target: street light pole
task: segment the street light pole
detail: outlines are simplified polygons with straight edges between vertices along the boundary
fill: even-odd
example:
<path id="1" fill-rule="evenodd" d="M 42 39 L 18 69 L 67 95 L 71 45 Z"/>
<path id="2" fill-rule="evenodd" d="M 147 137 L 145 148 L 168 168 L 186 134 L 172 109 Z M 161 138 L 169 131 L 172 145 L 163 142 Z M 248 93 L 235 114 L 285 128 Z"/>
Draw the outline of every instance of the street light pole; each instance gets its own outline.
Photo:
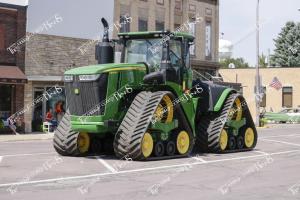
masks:
<path id="1" fill-rule="evenodd" d="M 260 27 L 259 22 L 259 6 L 260 0 L 257 0 L 256 17 L 256 52 L 257 56 L 256 71 L 256 75 L 255 79 L 256 83 L 256 93 L 255 97 L 256 105 L 256 125 L 259 126 L 259 122 L 260 118 L 259 119 L 260 111 L 260 76 L 259 71 L 260 59 L 259 55 L 260 49 L 259 51 L 260 46 L 259 45 L 259 41 L 260 37 L 259 32 Z"/>

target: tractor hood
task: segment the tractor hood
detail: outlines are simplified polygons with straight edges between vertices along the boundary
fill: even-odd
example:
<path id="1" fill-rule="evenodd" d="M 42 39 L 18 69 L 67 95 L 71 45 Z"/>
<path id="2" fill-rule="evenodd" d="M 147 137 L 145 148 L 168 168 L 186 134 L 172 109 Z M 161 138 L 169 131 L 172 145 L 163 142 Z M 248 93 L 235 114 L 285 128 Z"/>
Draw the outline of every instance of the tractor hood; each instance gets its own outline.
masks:
<path id="1" fill-rule="evenodd" d="M 146 68 L 144 64 L 138 64 L 120 63 L 112 63 L 108 64 L 105 64 L 93 65 L 75 68 L 68 70 L 63 74 L 68 75 L 84 75 L 97 74 L 111 72 L 118 71 L 122 71 L 139 70 L 146 71 Z"/>

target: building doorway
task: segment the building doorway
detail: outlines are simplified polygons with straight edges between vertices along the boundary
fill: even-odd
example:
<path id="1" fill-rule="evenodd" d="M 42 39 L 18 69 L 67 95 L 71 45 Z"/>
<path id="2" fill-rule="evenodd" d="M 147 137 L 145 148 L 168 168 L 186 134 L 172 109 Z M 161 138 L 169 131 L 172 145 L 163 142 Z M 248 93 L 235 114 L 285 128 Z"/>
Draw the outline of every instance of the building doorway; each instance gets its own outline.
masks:
<path id="1" fill-rule="evenodd" d="M 54 87 L 35 87 L 34 90 L 34 97 L 33 101 L 37 102 L 36 103 L 33 110 L 32 125 L 32 131 L 42 131 L 42 125 L 45 120 L 46 122 L 46 113 L 51 110 L 53 118 L 53 120 L 59 122 L 64 114 L 66 109 L 65 106 L 65 94 L 64 89 L 65 88 L 61 87 L 61 91 L 57 92 Z"/>
<path id="2" fill-rule="evenodd" d="M 13 89 L 12 85 L 0 84 L 0 118 L 2 119 L 6 119 L 11 115 L 12 109 L 12 99 Z"/>

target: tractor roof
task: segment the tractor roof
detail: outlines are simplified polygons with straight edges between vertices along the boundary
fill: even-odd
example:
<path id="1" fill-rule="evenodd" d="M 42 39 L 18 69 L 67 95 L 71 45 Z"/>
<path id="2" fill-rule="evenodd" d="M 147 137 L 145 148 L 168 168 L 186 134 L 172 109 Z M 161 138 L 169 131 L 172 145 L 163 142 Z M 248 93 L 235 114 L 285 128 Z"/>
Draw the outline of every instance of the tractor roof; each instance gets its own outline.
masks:
<path id="1" fill-rule="evenodd" d="M 168 36 L 172 38 L 178 38 L 182 37 L 189 40 L 193 41 L 195 37 L 192 35 L 188 33 L 182 32 L 178 32 L 160 31 L 148 31 L 144 32 L 130 32 L 120 33 L 117 35 L 121 38 L 136 39 L 153 38 L 162 38 Z"/>

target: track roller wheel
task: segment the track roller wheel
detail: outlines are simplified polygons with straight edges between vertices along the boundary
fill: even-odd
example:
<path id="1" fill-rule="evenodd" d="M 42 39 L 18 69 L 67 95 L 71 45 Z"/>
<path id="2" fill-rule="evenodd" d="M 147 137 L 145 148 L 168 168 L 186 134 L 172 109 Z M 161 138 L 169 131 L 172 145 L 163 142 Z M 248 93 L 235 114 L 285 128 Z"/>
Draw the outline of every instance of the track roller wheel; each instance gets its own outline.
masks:
<path id="1" fill-rule="evenodd" d="M 219 147 L 221 151 L 224 151 L 226 149 L 228 142 L 228 134 L 226 130 L 224 129 L 222 129 L 222 130 L 219 137 Z"/>
<path id="2" fill-rule="evenodd" d="M 184 131 L 180 131 L 177 136 L 176 143 L 178 153 L 182 155 L 182 154 L 186 154 L 189 151 L 190 147 L 190 139 L 189 135 L 186 131 L 182 130 Z"/>
<path id="3" fill-rule="evenodd" d="M 159 142 L 156 142 L 154 150 L 154 155 L 158 157 L 160 157 L 164 155 L 165 153 L 165 147 L 162 141 L 157 141 Z"/>
<path id="4" fill-rule="evenodd" d="M 228 149 L 231 150 L 237 149 L 236 148 L 237 144 L 236 139 L 234 136 L 230 136 L 229 138 L 228 145 Z"/>
<path id="5" fill-rule="evenodd" d="M 153 139 L 150 133 L 146 132 L 143 137 L 141 144 L 142 156 L 143 154 L 144 158 L 148 158 L 152 153 L 154 144 L 153 141 Z"/>
<path id="6" fill-rule="evenodd" d="M 254 131 L 251 127 L 247 127 L 249 128 L 246 128 L 244 135 L 244 141 L 246 148 L 252 148 L 254 146 L 255 140 L 255 135 Z"/>
<path id="7" fill-rule="evenodd" d="M 172 156 L 175 155 L 176 149 L 176 147 L 174 146 L 176 146 L 174 141 L 168 141 L 166 147 L 166 153 L 168 156 Z"/>
<path id="8" fill-rule="evenodd" d="M 237 142 L 237 148 L 239 149 L 243 149 L 244 147 L 244 138 L 241 134 L 239 137 L 238 135 Z"/>

